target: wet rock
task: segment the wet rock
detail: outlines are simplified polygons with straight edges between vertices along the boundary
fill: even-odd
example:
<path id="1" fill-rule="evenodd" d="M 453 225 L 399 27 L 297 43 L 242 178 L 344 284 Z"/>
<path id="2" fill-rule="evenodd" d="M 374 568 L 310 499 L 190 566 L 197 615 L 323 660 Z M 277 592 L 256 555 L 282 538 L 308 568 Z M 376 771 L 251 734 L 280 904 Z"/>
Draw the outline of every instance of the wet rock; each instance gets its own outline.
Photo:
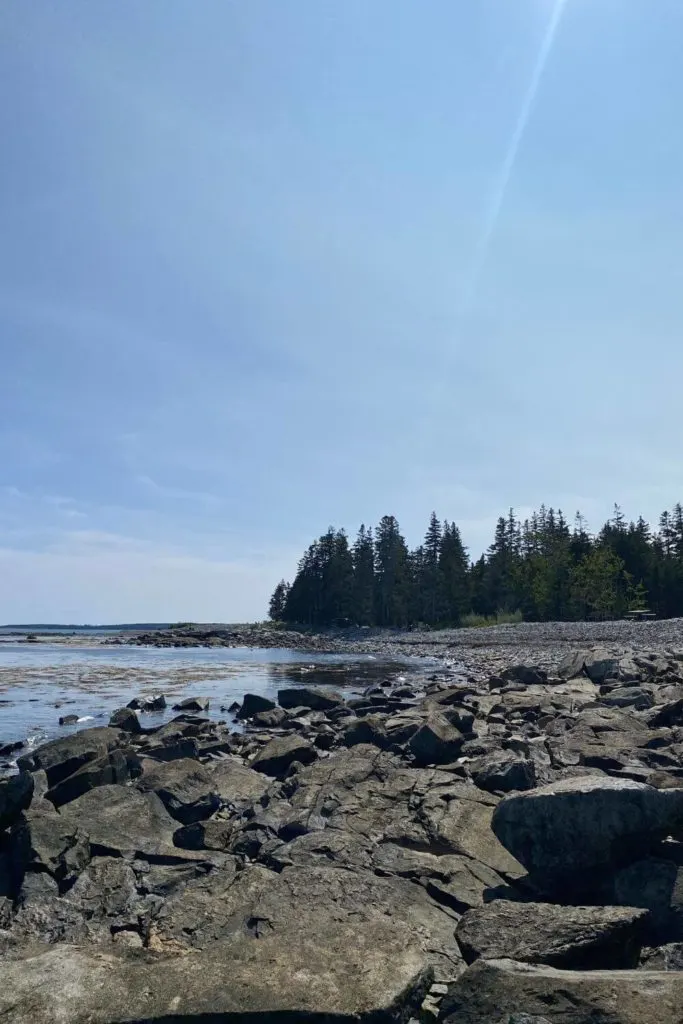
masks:
<path id="1" fill-rule="evenodd" d="M 0 830 L 8 828 L 19 818 L 20 814 L 30 806 L 34 792 L 34 779 L 28 771 L 20 771 L 19 773 L 6 779 L 0 779 Z"/>
<path id="2" fill-rule="evenodd" d="M 519 903 L 497 900 L 482 907 L 468 911 L 458 924 L 456 935 L 465 960 L 470 963 L 477 959 L 509 959 L 522 962 L 543 964 L 570 969 L 622 969 L 637 966 L 642 945 L 644 920 L 647 916 L 647 910 L 621 907 L 564 907 L 551 904 Z"/>
<path id="3" fill-rule="evenodd" d="M 166 709 L 167 705 L 166 699 L 163 693 L 149 697 L 134 698 L 127 706 L 130 709 L 147 713 L 157 712 Z"/>
<path id="4" fill-rule="evenodd" d="M 505 1024 L 522 1011 L 533 1019 L 539 1017 L 553 1024 L 584 1024 L 588 1021 L 609 1024 L 678 1024 L 683 993 L 683 975 L 674 972 L 606 971 L 567 971 L 545 966 L 534 966 L 507 960 L 478 960 L 451 987 L 441 1006 L 441 1019 L 447 1024 Z"/>
<path id="5" fill-rule="evenodd" d="M 248 719 L 260 712 L 270 712 L 276 708 L 275 702 L 267 698 L 257 694 L 248 693 L 244 695 L 242 704 L 237 713 L 237 719 Z"/>
<path id="6" fill-rule="evenodd" d="M 584 881 L 590 880 L 590 870 L 611 868 L 647 853 L 656 842 L 683 829 L 683 790 L 657 790 L 636 782 L 599 776 L 569 779 L 525 793 L 506 797 L 494 811 L 492 827 L 503 845 L 532 873 L 552 884 L 584 873 Z"/>
<path id="7" fill-rule="evenodd" d="M 297 735 L 286 736 L 272 740 L 256 754 L 250 763 L 250 767 L 256 771 L 275 777 L 283 777 L 294 762 L 305 764 L 311 763 L 318 757 L 316 749 L 309 741 Z"/>
<path id="8" fill-rule="evenodd" d="M 32 771 L 38 769 L 45 770 L 50 787 L 54 785 L 83 767 L 86 763 L 100 757 L 104 757 L 111 750 L 118 746 L 122 739 L 122 733 L 118 730 L 105 727 L 99 727 L 80 731 L 69 736 L 48 742 L 36 748 L 32 753 L 19 758 L 17 762 L 20 769 Z"/>
<path id="9" fill-rule="evenodd" d="M 25 745 L 25 741 L 12 741 L 4 744 L 0 744 L 0 757 L 4 758 L 8 757 L 22 749 Z"/>
<path id="10" fill-rule="evenodd" d="M 208 711 L 210 703 L 209 697 L 189 697 L 172 706 L 174 711 L 182 711 L 199 713 Z"/>
<path id="11" fill-rule="evenodd" d="M 59 717 L 59 726 L 68 726 L 73 725 L 78 723 L 79 716 L 76 714 L 70 714 Z"/>
<path id="12" fill-rule="evenodd" d="M 137 783 L 137 788 L 144 793 L 156 793 L 170 815 L 184 825 L 209 818 L 220 806 L 220 799 L 214 789 L 212 776 L 202 764 L 187 758 L 166 763 L 159 763 L 149 760 L 143 761 L 143 772 Z"/>
<path id="13" fill-rule="evenodd" d="M 442 716 L 434 714 L 411 736 L 408 746 L 418 765 L 425 766 L 432 764 L 448 764 L 456 759 L 464 741 L 461 733 Z"/>
<path id="14" fill-rule="evenodd" d="M 135 711 L 127 707 L 116 710 L 112 715 L 109 722 L 110 727 L 121 729 L 124 732 L 136 735 L 141 732 L 141 726 L 137 715 Z"/>
<path id="15" fill-rule="evenodd" d="M 283 688 L 278 691 L 278 702 L 281 707 L 289 710 L 294 708 L 303 707 L 318 711 L 327 711 L 343 705 L 344 701 L 341 695 L 330 690 L 305 686 Z"/>

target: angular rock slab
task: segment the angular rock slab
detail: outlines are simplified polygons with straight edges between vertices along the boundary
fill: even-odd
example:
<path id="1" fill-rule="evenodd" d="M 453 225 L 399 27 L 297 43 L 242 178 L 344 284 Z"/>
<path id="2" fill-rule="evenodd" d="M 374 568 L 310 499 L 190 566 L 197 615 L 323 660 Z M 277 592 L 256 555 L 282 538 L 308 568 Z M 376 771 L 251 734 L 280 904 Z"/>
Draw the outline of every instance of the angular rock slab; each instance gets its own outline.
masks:
<path id="1" fill-rule="evenodd" d="M 144 771 L 137 783 L 137 787 L 141 792 L 156 793 L 170 815 L 182 824 L 187 825 L 209 818 L 220 806 L 220 799 L 214 789 L 211 775 L 202 764 L 191 759 L 180 759 L 165 763 L 161 763 L 148 759 L 143 762 Z"/>
<path id="2" fill-rule="evenodd" d="M 26 771 L 22 771 L 8 779 L 0 780 L 0 829 L 8 828 L 19 818 L 20 814 L 30 806 L 34 792 L 34 781 L 32 775 Z"/>
<path id="3" fill-rule="evenodd" d="M 599 776 L 587 776 L 567 780 L 524 793 L 508 796 L 497 805 L 492 818 L 492 827 L 499 840 L 528 871 L 550 881 L 558 881 L 590 870 L 612 867 L 646 854 L 656 842 L 670 835 L 678 835 L 683 828 L 683 790 L 657 790 L 642 783 Z"/>
<path id="4" fill-rule="evenodd" d="M 311 743 L 296 735 L 274 738 L 255 755 L 250 763 L 250 767 L 269 776 L 276 777 L 284 775 L 293 762 L 297 761 L 303 764 L 309 764 L 317 758 L 317 752 Z"/>
<path id="5" fill-rule="evenodd" d="M 505 1024 L 519 1013 L 545 1019 L 552 1024 L 681 1024 L 683 1002 L 683 973 L 635 971 L 565 971 L 546 966 L 533 966 L 508 960 L 479 960 L 465 972 L 450 990 L 442 1003 L 440 1020 L 447 1024 Z"/>
<path id="6" fill-rule="evenodd" d="M 622 907 L 565 907 L 551 904 L 517 903 L 499 900 L 467 912 L 458 924 L 456 935 L 466 961 L 470 963 L 478 959 L 511 959 L 522 962 L 550 965 L 567 969 L 632 968 L 637 967 L 647 910 Z"/>
<path id="7" fill-rule="evenodd" d="M 380 1024 L 410 1017 L 410 1009 L 417 1009 L 432 979 L 421 954 L 404 928 L 396 928 L 388 919 L 364 930 L 332 921 L 324 941 L 290 933 L 285 941 L 275 934 L 256 939 L 244 937 L 228 944 L 217 944 L 209 951 L 157 956 L 142 950 L 116 953 L 60 944 L 27 959 L 4 962 L 0 1001 L 0 1018 L 4 1024 L 121 1024 L 133 1022 L 212 1020 L 235 1024 L 250 1019 L 276 1020 L 289 1024 L 302 1020 L 354 1024 L 365 1020 Z"/>
<path id="8" fill-rule="evenodd" d="M 167 812 L 158 796 L 153 793 L 142 794 L 136 789 L 114 785 L 107 785 L 92 790 L 62 808 L 60 816 L 67 823 L 78 826 L 88 835 L 92 846 L 101 847 L 106 851 L 122 854 L 132 852 L 154 855 L 173 848 L 173 833 L 178 825 Z"/>
<path id="9" fill-rule="evenodd" d="M 357 936 L 361 944 L 387 922 L 424 956 L 424 964 L 432 966 L 440 981 L 453 981 L 465 967 L 455 937 L 455 914 L 431 900 L 422 887 L 402 878 L 380 878 L 369 872 L 317 866 L 291 866 L 278 873 L 257 865 L 250 865 L 236 874 L 221 870 L 189 883 L 168 898 L 153 923 L 160 948 L 176 949 L 184 945 L 209 950 L 215 942 L 234 941 L 246 933 L 259 938 L 270 935 L 278 936 L 284 945 L 302 935 L 322 949 L 339 929 Z"/>

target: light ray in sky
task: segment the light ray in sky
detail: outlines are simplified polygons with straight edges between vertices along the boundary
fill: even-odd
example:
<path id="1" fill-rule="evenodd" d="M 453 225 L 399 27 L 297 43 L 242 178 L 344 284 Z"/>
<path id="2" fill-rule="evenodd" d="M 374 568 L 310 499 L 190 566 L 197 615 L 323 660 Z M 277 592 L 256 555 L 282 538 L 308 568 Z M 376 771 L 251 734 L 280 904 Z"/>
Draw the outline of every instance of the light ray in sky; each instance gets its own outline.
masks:
<path id="1" fill-rule="evenodd" d="M 523 138 L 538 92 L 540 84 L 557 36 L 564 10 L 568 0 L 555 0 L 555 5 L 539 51 L 515 126 L 490 201 L 470 272 L 459 304 L 459 313 L 467 313 L 475 299 L 481 275 L 487 260 L 490 247 Z"/>

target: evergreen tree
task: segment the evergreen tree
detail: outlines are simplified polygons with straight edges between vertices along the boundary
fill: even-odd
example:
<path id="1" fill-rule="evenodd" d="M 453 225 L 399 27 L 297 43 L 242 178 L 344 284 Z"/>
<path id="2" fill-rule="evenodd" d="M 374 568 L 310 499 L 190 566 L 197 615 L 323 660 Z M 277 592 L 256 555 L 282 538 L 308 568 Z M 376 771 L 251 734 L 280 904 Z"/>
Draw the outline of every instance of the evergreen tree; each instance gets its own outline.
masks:
<path id="1" fill-rule="evenodd" d="M 432 512 L 420 558 L 420 565 L 414 569 L 415 585 L 419 591 L 420 617 L 422 621 L 433 625 L 443 621 L 445 610 L 444 582 L 440 564 L 440 555 L 442 543 L 442 528 L 435 512 Z"/>
<path id="2" fill-rule="evenodd" d="M 283 579 L 277 585 L 271 597 L 269 605 L 269 616 L 272 621 L 282 621 L 285 615 L 285 611 L 289 592 L 289 584 Z"/>
<path id="3" fill-rule="evenodd" d="M 397 521 L 394 516 L 384 516 L 377 527 L 375 539 L 376 593 L 376 623 L 381 626 L 403 626 L 409 623 L 408 611 L 410 598 L 410 587 L 408 550 Z"/>
<path id="4" fill-rule="evenodd" d="M 439 555 L 439 567 L 441 574 L 443 587 L 445 620 L 450 624 L 457 625 L 471 609 L 471 588 L 469 560 L 458 528 L 454 522 L 445 521 L 443 525 Z"/>
<path id="5" fill-rule="evenodd" d="M 352 552 L 353 568 L 353 596 L 352 619 L 360 625 L 366 626 L 374 624 L 375 580 L 375 558 L 372 528 L 367 529 L 361 524 Z"/>

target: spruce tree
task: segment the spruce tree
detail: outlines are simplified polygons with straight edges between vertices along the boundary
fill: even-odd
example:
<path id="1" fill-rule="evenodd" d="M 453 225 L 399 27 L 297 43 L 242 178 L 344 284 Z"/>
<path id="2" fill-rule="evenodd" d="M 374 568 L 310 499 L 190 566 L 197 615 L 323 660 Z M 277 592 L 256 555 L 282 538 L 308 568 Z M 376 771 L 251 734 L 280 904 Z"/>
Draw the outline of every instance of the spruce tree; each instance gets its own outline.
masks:
<path id="1" fill-rule="evenodd" d="M 269 607 L 269 616 L 272 621 L 281 621 L 285 618 L 285 613 L 289 591 L 289 584 L 283 579 L 277 585 L 271 597 Z"/>

